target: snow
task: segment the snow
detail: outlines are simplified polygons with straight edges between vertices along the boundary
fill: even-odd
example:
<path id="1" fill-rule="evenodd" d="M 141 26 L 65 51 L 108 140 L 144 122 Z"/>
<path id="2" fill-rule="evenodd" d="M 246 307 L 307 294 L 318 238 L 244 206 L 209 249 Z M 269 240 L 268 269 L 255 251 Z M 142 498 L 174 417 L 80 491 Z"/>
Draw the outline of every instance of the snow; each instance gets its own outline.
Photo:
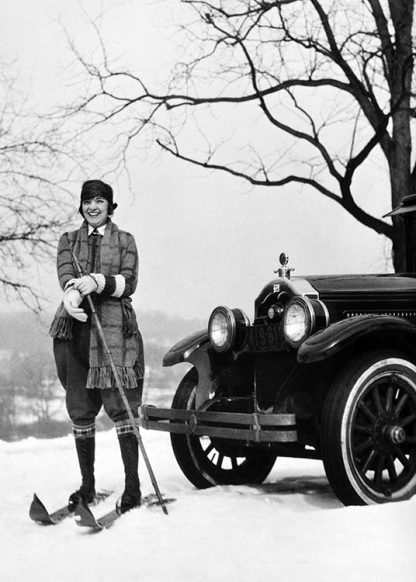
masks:
<path id="1" fill-rule="evenodd" d="M 333 494 L 327 482 L 321 462 L 313 460 L 278 459 L 270 476 L 262 486 L 235 486 L 196 490 L 184 477 L 176 463 L 170 445 L 169 434 L 142 430 L 143 441 L 161 490 L 168 497 L 175 497 L 177 501 L 167 506 L 170 515 L 165 516 L 160 508 L 141 508 L 126 515 L 108 530 L 95 534 L 77 526 L 73 517 L 56 526 L 42 527 L 29 520 L 28 511 L 35 490 L 50 510 L 58 508 L 80 483 L 72 436 L 50 440 L 29 439 L 13 443 L 0 442 L 0 464 L 1 468 L 0 579 L 4 581 L 54 582 L 136 580 L 147 582 L 206 582 L 272 580 L 291 582 L 305 580 L 362 582 L 405 581 L 415 580 L 416 498 L 400 503 L 363 507 L 344 507 Z M 114 490 L 114 495 L 93 510 L 97 516 L 112 508 L 122 491 L 123 473 L 115 432 L 111 430 L 97 434 L 96 473 L 98 487 Z M 143 495 L 154 491 L 142 461 L 141 474 Z"/>

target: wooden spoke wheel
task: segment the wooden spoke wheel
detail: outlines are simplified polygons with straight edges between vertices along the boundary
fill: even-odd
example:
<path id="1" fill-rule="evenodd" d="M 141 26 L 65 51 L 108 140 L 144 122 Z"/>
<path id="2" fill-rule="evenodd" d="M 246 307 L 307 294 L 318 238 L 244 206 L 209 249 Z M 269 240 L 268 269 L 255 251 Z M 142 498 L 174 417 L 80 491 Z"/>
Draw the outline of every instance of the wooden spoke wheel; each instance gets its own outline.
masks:
<path id="1" fill-rule="evenodd" d="M 265 453 L 259 448 L 255 449 L 245 446 L 240 446 L 224 439 L 212 439 L 208 436 L 195 436 L 171 433 L 171 442 L 176 459 L 184 475 L 198 488 L 206 488 L 216 485 L 262 483 L 273 467 L 276 458 L 276 454 Z M 189 371 L 179 385 L 172 404 L 172 408 L 183 409 L 193 409 L 195 401 L 195 392 L 198 380 L 196 368 Z"/>
<path id="2" fill-rule="evenodd" d="M 416 492 L 416 368 L 414 364 L 399 355 L 384 350 L 365 354 L 349 363 L 336 380 L 329 393 L 324 406 L 322 428 L 322 453 L 327 477 L 336 494 L 345 505 L 358 505 L 402 500 L 410 498 Z"/>

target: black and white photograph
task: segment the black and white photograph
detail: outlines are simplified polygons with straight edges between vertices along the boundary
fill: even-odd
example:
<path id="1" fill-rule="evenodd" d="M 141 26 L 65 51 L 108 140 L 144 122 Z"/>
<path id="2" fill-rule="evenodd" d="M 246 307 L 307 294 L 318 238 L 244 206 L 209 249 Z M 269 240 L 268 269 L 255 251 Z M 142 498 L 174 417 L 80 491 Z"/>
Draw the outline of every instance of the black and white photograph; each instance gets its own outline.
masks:
<path id="1" fill-rule="evenodd" d="M 121 579 L 148 582 L 252 582 L 257 579 L 290 582 L 411 582 L 416 576 L 416 248 L 416 4 L 414 0 L 73 0 L 3 0 L 0 5 L 0 282 L 0 579 L 9 582 L 113 582 Z"/>

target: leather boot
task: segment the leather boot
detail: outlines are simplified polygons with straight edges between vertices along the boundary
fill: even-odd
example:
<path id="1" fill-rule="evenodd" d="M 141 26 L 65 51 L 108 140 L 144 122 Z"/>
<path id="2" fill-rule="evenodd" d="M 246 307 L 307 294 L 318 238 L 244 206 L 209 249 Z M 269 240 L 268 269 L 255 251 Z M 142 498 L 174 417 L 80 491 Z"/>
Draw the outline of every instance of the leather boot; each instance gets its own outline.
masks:
<path id="1" fill-rule="evenodd" d="M 70 495 L 68 503 L 68 508 L 71 512 L 75 510 L 75 508 L 81 497 L 88 503 L 93 503 L 95 496 L 95 483 L 94 472 L 95 450 L 95 437 L 77 437 L 75 440 L 76 448 L 82 479 L 81 487 L 76 491 Z"/>
<path id="2" fill-rule="evenodd" d="M 141 504 L 141 498 L 140 483 L 138 473 L 138 459 L 139 455 L 137 437 L 132 433 L 127 433 L 118 436 L 122 459 L 123 460 L 125 476 L 125 488 L 118 507 L 119 513 L 124 513 Z"/>

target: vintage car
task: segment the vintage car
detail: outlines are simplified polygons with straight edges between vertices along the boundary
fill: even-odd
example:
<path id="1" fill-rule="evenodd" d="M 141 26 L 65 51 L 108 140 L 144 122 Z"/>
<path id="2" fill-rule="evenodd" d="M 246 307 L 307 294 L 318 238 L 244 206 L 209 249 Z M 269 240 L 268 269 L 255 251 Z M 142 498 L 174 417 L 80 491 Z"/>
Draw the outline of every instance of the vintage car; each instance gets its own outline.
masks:
<path id="1" fill-rule="evenodd" d="M 185 362 L 193 365 L 179 384 L 170 409 L 142 406 L 142 427 L 169 431 L 175 457 L 185 476 L 199 489 L 221 484 L 259 484 L 266 478 L 278 457 L 322 459 L 328 480 L 334 492 L 345 505 L 358 505 L 405 500 L 416 492 L 416 274 L 400 274 L 292 277 L 287 256 L 282 252 L 276 278 L 264 287 L 255 301 L 253 323 L 242 310 L 219 306 L 212 312 L 206 329 L 193 334 L 174 345 L 163 358 L 165 367 Z"/>

